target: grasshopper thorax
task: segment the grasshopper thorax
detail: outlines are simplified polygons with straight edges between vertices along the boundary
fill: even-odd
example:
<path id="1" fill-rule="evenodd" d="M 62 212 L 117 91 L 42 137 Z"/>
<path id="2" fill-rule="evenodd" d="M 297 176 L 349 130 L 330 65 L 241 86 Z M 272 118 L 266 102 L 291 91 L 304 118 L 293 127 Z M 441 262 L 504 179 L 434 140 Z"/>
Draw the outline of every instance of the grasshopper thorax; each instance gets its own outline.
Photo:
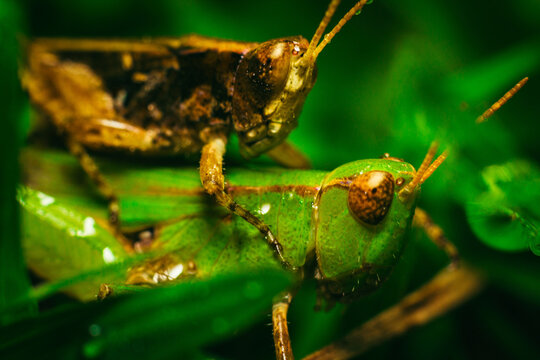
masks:
<path id="1" fill-rule="evenodd" d="M 303 56 L 309 45 L 308 41 L 301 37 L 294 37 L 266 41 L 245 55 L 239 64 L 236 74 L 233 98 L 233 110 L 232 114 L 234 127 L 239 137 L 242 154 L 248 158 L 260 155 L 282 142 L 298 124 L 297 120 L 306 97 L 315 82 L 316 73 L 314 61 L 304 61 Z"/>

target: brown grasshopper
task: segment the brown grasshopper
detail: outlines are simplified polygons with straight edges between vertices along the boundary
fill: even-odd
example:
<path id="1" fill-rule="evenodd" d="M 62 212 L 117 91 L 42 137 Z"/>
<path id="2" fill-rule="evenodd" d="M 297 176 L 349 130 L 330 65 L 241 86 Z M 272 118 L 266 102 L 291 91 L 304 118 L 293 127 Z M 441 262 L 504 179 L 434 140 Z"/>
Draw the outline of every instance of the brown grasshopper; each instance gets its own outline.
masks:
<path id="1" fill-rule="evenodd" d="M 110 222 L 118 230 L 119 208 L 117 197 L 87 152 L 109 150 L 146 155 L 184 154 L 201 152 L 200 177 L 205 191 L 214 196 L 217 202 L 255 226 L 263 233 L 282 261 L 281 245 L 265 223 L 238 204 L 226 193 L 222 164 L 228 137 L 233 131 L 238 135 L 242 155 L 248 159 L 265 153 L 282 165 L 301 168 L 310 166 L 306 158 L 295 148 L 283 141 L 296 126 L 305 99 L 316 80 L 316 57 L 346 23 L 369 1 L 359 0 L 329 33 L 322 36 L 340 1 L 332 0 L 311 41 L 299 36 L 271 40 L 261 43 L 238 42 L 191 35 L 175 38 L 157 38 L 149 40 L 37 39 L 29 43 L 27 50 L 27 63 L 22 76 L 22 81 L 32 101 L 66 139 L 69 151 L 77 157 L 82 167 L 109 202 Z"/>

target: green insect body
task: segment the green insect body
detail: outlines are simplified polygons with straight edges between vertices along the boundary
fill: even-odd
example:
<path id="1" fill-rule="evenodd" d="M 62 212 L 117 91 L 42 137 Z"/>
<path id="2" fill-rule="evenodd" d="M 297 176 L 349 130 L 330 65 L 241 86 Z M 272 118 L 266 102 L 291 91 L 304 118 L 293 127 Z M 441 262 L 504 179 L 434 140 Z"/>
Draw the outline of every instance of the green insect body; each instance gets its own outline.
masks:
<path id="1" fill-rule="evenodd" d="M 400 197 L 400 191 L 415 178 L 416 172 L 410 164 L 392 159 L 358 160 L 328 172 L 302 170 L 266 169 L 250 170 L 236 169 L 230 173 L 227 191 L 239 203 L 260 216 L 282 240 L 284 254 L 288 262 L 298 268 L 315 262 L 314 275 L 320 282 L 327 297 L 340 298 L 363 294 L 377 288 L 388 276 L 400 257 L 405 245 L 404 235 L 412 220 L 417 190 L 413 190 L 413 196 Z M 261 234 L 240 218 L 215 205 L 201 187 L 197 171 L 193 169 L 125 166 L 103 160 L 100 165 L 107 177 L 118 191 L 124 224 L 129 228 L 154 227 L 154 241 L 146 249 L 151 259 L 131 268 L 127 281 L 133 284 L 159 282 L 187 276 L 206 277 L 218 273 L 246 268 L 281 267 L 280 262 L 276 259 L 272 250 L 260 238 Z M 28 151 L 24 159 L 30 164 L 27 183 L 35 189 L 44 192 L 56 201 L 55 206 L 61 204 L 94 217 L 97 225 L 106 226 L 106 210 L 99 197 L 88 195 L 88 184 L 78 182 L 77 164 L 67 155 Z M 32 253 L 43 247 L 37 243 L 43 240 L 35 235 L 25 237 L 27 258 L 35 258 Z M 358 206 L 351 198 L 352 189 L 376 200 L 374 209 L 362 209 L 363 204 L 374 204 L 369 198 Z M 37 264 L 29 265 L 42 276 L 54 279 L 54 274 L 46 275 L 46 271 L 35 269 Z M 373 185 L 369 195 L 359 184 Z M 103 249 L 97 249 L 97 258 L 102 257 Z M 38 211 L 45 214 L 48 210 L 46 206 Z M 32 212 L 21 197 L 27 212 Z M 126 255 L 122 253 L 117 258 L 126 259 Z M 112 248 L 102 241 L 101 246 Z"/>

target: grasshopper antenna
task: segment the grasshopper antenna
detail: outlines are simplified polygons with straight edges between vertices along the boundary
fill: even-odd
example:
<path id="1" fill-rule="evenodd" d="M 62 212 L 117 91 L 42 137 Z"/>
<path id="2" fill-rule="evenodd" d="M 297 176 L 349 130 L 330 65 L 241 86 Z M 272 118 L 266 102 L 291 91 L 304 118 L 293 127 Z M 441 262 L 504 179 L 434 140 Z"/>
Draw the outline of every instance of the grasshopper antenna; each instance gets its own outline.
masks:
<path id="1" fill-rule="evenodd" d="M 322 50 L 351 18 L 360 11 L 365 4 L 373 0 L 360 0 L 349 10 L 332 30 L 324 36 L 324 39 L 319 43 L 320 40 L 324 32 L 336 10 L 341 0 L 332 0 L 313 37 L 305 54 L 306 59 L 310 59 L 312 56 L 312 61 L 314 61 Z"/>
<path id="2" fill-rule="evenodd" d="M 415 175 L 412 181 L 407 184 L 404 188 L 399 191 L 398 195 L 401 200 L 404 200 L 412 194 L 414 190 L 429 178 L 433 173 L 444 161 L 447 157 L 447 151 L 443 151 L 443 152 L 436 160 L 432 162 L 433 159 L 437 151 L 438 145 L 438 141 L 433 141 L 421 165 Z"/>
<path id="3" fill-rule="evenodd" d="M 485 121 L 490 117 L 498 110 L 524 86 L 528 82 L 528 77 L 526 77 L 521 80 L 511 89 L 507 92 L 496 102 L 489 108 L 480 116 L 476 119 L 476 123 L 481 123 Z"/>

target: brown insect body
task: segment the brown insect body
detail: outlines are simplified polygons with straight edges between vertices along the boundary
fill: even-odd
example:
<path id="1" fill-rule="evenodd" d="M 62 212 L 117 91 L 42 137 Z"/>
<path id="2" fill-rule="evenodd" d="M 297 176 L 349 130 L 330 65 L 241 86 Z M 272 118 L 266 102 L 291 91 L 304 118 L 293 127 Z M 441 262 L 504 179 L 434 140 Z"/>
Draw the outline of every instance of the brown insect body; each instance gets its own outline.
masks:
<path id="1" fill-rule="evenodd" d="M 194 35 L 172 39 L 154 39 L 150 42 L 140 41 L 38 39 L 30 45 L 28 53 L 28 69 L 24 80 L 33 101 L 58 127 L 83 145 L 94 150 L 112 149 L 147 154 L 171 154 L 199 152 L 208 139 L 218 134 L 227 137 L 234 128 L 238 133 L 243 153 L 250 156 L 256 156 L 282 141 L 295 126 L 305 98 L 314 83 L 310 76 L 303 78 L 305 85 L 296 88 L 297 95 L 288 90 L 284 94 L 288 75 L 292 71 L 291 60 L 299 59 L 308 47 L 307 39 L 299 38 L 272 40 L 261 44 L 219 40 Z M 285 115 L 275 116 L 284 106 L 287 110 Z M 294 101 L 282 102 L 292 97 Z"/>

